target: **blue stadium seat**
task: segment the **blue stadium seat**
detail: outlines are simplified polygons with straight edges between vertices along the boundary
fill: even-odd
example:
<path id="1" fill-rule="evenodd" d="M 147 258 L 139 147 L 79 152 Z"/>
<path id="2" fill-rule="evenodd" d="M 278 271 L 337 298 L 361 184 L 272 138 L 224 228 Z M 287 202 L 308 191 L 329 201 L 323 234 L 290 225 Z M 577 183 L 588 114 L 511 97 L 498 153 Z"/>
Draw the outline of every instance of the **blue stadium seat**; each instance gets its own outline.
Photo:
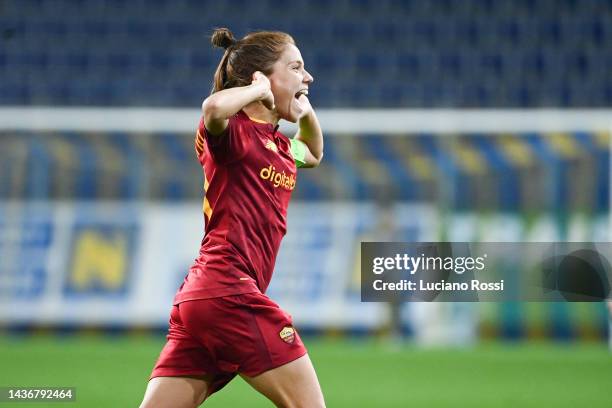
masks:
<path id="1" fill-rule="evenodd" d="M 30 104 L 30 96 L 31 90 L 28 86 L 24 84 L 20 84 L 0 83 L 0 95 L 3 102 L 9 105 L 26 105 Z"/>
<path id="2" fill-rule="evenodd" d="M 369 75 L 376 78 L 360 85 L 371 89 L 355 91 L 350 98 L 340 95 L 329 95 L 319 101 L 324 106 L 386 106 L 392 101 L 408 106 L 453 106 L 514 107 L 547 106 L 599 107 L 611 105 L 608 88 L 612 83 L 608 68 L 612 62 L 612 34 L 608 22 L 612 7 L 611 2 L 563 0 L 555 2 L 496 0 L 455 2 L 447 0 L 396 1 L 382 0 L 346 0 L 339 2 L 301 0 L 259 3 L 242 0 L 226 3 L 215 1 L 177 0 L 126 1 L 122 0 L 52 2 L 32 0 L 25 2 L 7 2 L 0 20 L 2 43 L 0 54 L 0 75 L 20 70 L 35 80 L 27 82 L 38 88 L 22 90 L 17 83 L 4 84 L 0 104 L 27 103 L 31 94 L 51 104 L 140 105 L 184 105 L 179 95 L 189 94 L 189 83 L 213 72 L 221 55 L 210 47 L 208 37 L 215 26 L 229 26 L 239 37 L 253 29 L 280 29 L 294 35 L 318 79 L 325 78 L 336 85 L 329 89 L 340 89 Z M 172 80 L 171 91 L 162 87 L 141 88 L 137 96 L 123 92 L 101 91 L 96 80 L 86 92 L 86 84 L 43 87 L 37 85 L 50 77 L 62 77 L 66 82 L 85 76 L 107 81 L 107 85 L 139 82 L 149 71 Z M 414 83 L 419 92 L 393 92 L 379 87 L 391 80 Z M 492 91 L 482 82 L 495 80 L 505 92 Z M 599 83 L 601 90 L 591 91 L 594 82 Z M 453 83 L 462 83 L 461 92 Z"/>

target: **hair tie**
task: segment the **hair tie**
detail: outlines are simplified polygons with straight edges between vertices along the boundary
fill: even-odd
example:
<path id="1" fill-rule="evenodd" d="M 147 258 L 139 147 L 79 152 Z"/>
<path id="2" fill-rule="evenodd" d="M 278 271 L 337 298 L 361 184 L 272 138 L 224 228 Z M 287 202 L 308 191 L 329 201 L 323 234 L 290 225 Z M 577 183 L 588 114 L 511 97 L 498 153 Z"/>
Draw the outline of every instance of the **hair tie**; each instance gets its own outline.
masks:
<path id="1" fill-rule="evenodd" d="M 237 40 L 233 39 L 232 40 L 231 38 L 230 43 L 226 48 L 226 50 L 230 50 L 228 49 L 235 47 L 238 42 Z"/>

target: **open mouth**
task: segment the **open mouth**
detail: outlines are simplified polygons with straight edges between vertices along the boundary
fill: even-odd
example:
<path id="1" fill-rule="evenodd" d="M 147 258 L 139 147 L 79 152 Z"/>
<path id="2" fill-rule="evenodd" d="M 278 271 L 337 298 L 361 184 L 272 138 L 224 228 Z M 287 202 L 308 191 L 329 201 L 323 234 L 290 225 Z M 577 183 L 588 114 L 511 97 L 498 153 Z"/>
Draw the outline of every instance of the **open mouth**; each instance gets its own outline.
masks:
<path id="1" fill-rule="evenodd" d="M 308 89 L 303 89 L 299 91 L 295 94 L 295 98 L 297 99 L 302 95 L 306 95 L 307 97 L 308 93 Z"/>

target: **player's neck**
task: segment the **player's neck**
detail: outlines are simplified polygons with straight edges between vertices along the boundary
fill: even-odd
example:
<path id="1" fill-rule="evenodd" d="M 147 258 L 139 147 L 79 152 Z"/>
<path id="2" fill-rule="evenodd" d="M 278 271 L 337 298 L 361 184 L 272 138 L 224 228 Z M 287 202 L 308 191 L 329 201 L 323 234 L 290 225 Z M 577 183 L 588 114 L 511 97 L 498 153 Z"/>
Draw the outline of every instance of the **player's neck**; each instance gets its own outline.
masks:
<path id="1" fill-rule="evenodd" d="M 260 101 L 256 101 L 249 104 L 242 109 L 252 120 L 266 122 L 274 125 L 278 124 L 279 118 L 276 113 L 266 108 Z"/>

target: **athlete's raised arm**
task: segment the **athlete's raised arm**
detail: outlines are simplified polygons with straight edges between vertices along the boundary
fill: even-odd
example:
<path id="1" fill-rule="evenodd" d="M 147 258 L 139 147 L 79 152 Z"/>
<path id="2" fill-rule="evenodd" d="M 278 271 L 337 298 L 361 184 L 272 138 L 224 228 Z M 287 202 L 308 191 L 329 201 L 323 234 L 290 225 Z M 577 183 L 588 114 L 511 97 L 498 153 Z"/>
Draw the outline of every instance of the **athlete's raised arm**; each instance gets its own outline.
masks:
<path id="1" fill-rule="evenodd" d="M 307 96 L 303 94 L 297 99 L 304 110 L 298 121 L 299 129 L 295 136 L 296 139 L 304 143 L 307 148 L 303 168 L 311 168 L 319 165 L 323 156 L 323 137 L 321 127 L 315 112 L 310 103 Z"/>
<path id="2" fill-rule="evenodd" d="M 269 79 L 263 73 L 256 71 L 253 75 L 253 79 L 251 85 L 224 89 L 214 93 L 204 100 L 202 104 L 202 111 L 205 125 L 208 131 L 213 135 L 219 135 L 225 130 L 228 124 L 228 119 L 250 103 L 257 101 L 261 101 L 269 110 L 274 110 L 274 98 L 272 93 Z"/>

